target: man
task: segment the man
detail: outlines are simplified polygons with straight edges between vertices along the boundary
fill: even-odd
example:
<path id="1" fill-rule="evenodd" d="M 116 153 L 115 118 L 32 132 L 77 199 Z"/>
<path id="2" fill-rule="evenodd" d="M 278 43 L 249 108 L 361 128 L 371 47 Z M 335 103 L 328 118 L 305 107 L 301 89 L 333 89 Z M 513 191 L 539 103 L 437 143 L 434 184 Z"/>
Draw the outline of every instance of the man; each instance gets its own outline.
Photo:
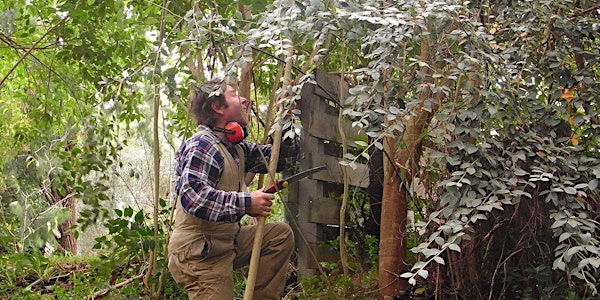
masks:
<path id="1" fill-rule="evenodd" d="M 191 95 L 191 110 L 199 130 L 192 138 L 184 142 L 176 154 L 176 183 L 175 190 L 178 197 L 173 234 L 169 243 L 169 269 L 174 279 L 186 289 L 190 299 L 234 299 L 233 270 L 249 264 L 256 229 L 254 225 L 242 227 L 239 222 L 244 215 L 259 216 L 269 216 L 274 195 L 261 190 L 247 192 L 244 180 L 245 172 L 266 173 L 273 145 L 258 145 L 245 140 L 243 131 L 248 122 L 251 103 L 246 98 L 240 97 L 234 87 L 225 83 L 224 79 L 215 79 L 202 84 Z M 254 293 L 255 299 L 279 299 L 285 284 L 289 260 L 294 248 L 294 237 L 290 226 L 285 223 L 269 223 L 265 225 L 261 255 Z M 278 171 L 290 166 L 295 162 L 299 144 L 293 140 L 287 139 L 281 143 Z"/>

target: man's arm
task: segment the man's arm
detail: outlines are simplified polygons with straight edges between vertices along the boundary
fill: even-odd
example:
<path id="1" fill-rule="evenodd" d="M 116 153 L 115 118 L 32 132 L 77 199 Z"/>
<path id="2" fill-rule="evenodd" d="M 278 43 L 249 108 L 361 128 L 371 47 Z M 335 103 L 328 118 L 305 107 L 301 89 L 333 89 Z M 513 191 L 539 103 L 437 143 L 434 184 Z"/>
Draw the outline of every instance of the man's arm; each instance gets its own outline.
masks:
<path id="1" fill-rule="evenodd" d="M 263 145 L 255 144 L 245 141 L 243 145 L 246 155 L 246 172 L 257 173 L 267 173 L 271 154 L 272 152 L 272 144 Z M 277 169 L 278 172 L 282 171 L 296 164 L 299 151 L 299 142 L 297 138 L 289 139 L 282 140 L 280 147 Z"/>

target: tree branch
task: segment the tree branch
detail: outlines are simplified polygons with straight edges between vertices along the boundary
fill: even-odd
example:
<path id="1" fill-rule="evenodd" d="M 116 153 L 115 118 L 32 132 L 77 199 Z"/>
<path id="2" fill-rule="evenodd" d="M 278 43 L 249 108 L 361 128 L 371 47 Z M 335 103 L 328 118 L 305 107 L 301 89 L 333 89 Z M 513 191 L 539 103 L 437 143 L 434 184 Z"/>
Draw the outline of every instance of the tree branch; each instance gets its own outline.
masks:
<path id="1" fill-rule="evenodd" d="M 29 48 L 12 67 L 5 75 L 0 81 L 0 89 L 4 84 L 4 83 L 12 73 L 21 63 L 26 57 L 30 55 L 33 50 L 37 48 L 35 47 L 48 36 L 52 31 L 58 27 L 67 20 L 69 19 L 69 16 L 66 17 L 52 27 Z"/>

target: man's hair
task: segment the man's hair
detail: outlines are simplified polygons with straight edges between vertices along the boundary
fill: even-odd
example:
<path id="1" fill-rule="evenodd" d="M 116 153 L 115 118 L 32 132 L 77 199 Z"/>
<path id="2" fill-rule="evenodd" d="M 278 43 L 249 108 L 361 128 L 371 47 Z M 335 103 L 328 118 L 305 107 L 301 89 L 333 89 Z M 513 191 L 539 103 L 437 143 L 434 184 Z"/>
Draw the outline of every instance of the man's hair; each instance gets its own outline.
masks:
<path id="1" fill-rule="evenodd" d="M 227 86 L 225 79 L 218 77 L 200 84 L 193 88 L 190 97 L 190 107 L 192 115 L 197 125 L 203 124 L 211 127 L 215 125 L 217 117 L 212 107 L 212 103 L 216 103 L 219 105 L 227 105 L 224 97 L 224 93 Z"/>

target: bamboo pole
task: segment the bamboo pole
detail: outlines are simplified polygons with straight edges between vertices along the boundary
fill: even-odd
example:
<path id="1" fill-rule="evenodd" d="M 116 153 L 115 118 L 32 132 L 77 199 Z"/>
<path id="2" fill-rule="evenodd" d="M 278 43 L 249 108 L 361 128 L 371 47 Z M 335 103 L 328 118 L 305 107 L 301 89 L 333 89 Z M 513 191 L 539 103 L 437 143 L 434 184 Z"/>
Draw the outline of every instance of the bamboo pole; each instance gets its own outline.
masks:
<path id="1" fill-rule="evenodd" d="M 160 192 L 160 152 L 159 129 L 160 93 L 160 82 L 157 76 L 153 76 L 154 80 L 153 119 L 153 138 L 154 142 L 153 149 L 154 177 L 154 183 L 153 232 L 153 237 L 156 247 L 158 247 L 158 223 Z M 154 288 L 157 286 L 151 284 L 150 280 L 153 276 L 156 268 L 157 256 L 157 248 L 150 249 L 148 261 L 149 263 L 147 271 L 143 278 L 143 282 L 146 287 L 150 289 L 151 295 L 157 298 L 160 293 Z M 163 0 L 163 8 L 161 12 L 161 19 L 159 39 L 162 48 L 165 31 L 165 21 L 167 0 Z M 160 51 L 158 51 L 154 71 L 155 75 L 160 73 L 158 62 L 160 55 Z"/>
<path id="2" fill-rule="evenodd" d="M 266 218 L 263 216 L 259 216 L 257 222 L 248 275 L 244 296 L 243 300 L 249 300 L 253 298 L 254 289 L 256 282 L 256 277 L 258 272 L 258 268 Z M 275 177 L 279 156 L 282 134 L 282 122 L 285 116 L 285 105 L 280 105 L 273 126 L 274 131 L 273 136 L 273 142 L 269 165 L 268 168 L 269 171 L 268 182 L 270 182 L 264 186 L 271 186 L 275 181 Z M 291 80 L 291 75 L 293 52 L 293 48 L 291 40 L 287 39 L 283 42 L 288 45 L 288 51 L 285 64 L 284 79 L 284 88 L 290 84 Z"/>

